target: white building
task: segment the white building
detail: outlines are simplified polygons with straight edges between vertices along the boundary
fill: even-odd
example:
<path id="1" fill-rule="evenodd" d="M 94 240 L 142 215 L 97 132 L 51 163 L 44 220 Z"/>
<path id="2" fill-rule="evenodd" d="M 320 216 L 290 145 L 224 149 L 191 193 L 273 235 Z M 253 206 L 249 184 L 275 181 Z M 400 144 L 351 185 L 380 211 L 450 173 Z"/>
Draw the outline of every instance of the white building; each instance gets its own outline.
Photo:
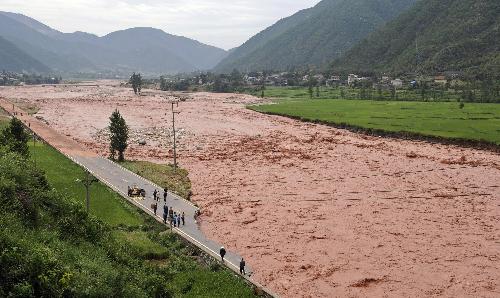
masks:
<path id="1" fill-rule="evenodd" d="M 358 82 L 359 77 L 357 75 L 353 74 L 349 74 L 348 77 L 348 85 L 353 85 L 357 80 Z"/>
<path id="2" fill-rule="evenodd" d="M 391 81 L 392 86 L 396 87 L 394 88 L 399 88 L 403 86 L 403 81 L 400 79 L 396 79 Z"/>

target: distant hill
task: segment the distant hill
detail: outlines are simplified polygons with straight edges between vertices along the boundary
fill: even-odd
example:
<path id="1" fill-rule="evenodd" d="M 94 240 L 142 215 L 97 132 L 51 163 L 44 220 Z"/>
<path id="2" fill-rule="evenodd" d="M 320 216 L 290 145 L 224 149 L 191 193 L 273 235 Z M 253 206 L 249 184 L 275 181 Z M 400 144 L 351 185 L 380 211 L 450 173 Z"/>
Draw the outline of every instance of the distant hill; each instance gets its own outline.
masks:
<path id="1" fill-rule="evenodd" d="M 27 54 L 12 43 L 5 39 L 0 36 L 0 71 L 6 70 L 7 71 L 20 72 L 43 73 L 47 73 L 51 71 L 48 67 L 32 57 Z"/>
<path id="2" fill-rule="evenodd" d="M 311 65 L 322 66 L 339 57 L 367 35 L 413 5 L 418 0 L 323 0 L 314 7 L 309 9 L 303 10 L 287 18 L 283 19 L 255 36 L 230 54 L 216 66 L 215 70 L 219 72 L 229 72 L 235 68 L 242 71 L 271 69 L 276 70 L 284 70 L 292 68 Z"/>
<path id="3" fill-rule="evenodd" d="M 201 69 L 204 70 L 210 69 L 216 65 L 220 60 L 226 56 L 226 51 L 215 47 L 206 45 L 194 40 L 183 37 L 168 34 L 160 30 L 152 28 L 134 28 L 111 33 L 101 38 L 98 44 L 109 49 L 117 49 L 123 56 L 123 60 L 128 60 L 131 66 L 139 67 L 146 64 L 150 70 L 159 71 L 170 65 L 175 72 L 197 70 Z"/>
<path id="4" fill-rule="evenodd" d="M 337 70 L 360 71 L 376 71 L 400 73 L 418 71 L 435 72 L 462 70 L 476 72 L 500 73 L 500 1 L 496 0 L 426 0 L 420 2 L 414 7 L 372 34 L 352 49 L 343 57 L 335 61 L 332 66 Z"/>
<path id="5" fill-rule="evenodd" d="M 0 35 L 34 58 L 57 72 L 111 72 L 124 74 L 134 71 L 149 74 L 158 74 L 184 72 L 211 69 L 223 58 L 227 55 L 226 51 L 188 38 L 172 35 L 153 28 L 134 28 L 111 33 L 103 37 L 83 32 L 67 33 L 60 32 L 24 15 L 4 12 L 0 12 Z"/>

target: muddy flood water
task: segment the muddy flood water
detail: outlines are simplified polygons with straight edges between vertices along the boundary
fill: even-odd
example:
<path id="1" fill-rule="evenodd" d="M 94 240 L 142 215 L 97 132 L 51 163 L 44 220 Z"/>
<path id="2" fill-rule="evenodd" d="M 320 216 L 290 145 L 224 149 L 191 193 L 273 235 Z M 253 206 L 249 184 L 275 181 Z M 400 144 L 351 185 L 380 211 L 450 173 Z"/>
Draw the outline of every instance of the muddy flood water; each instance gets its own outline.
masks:
<path id="1" fill-rule="evenodd" d="M 128 158 L 164 163 L 172 161 L 171 100 L 182 99 L 176 110 L 182 112 L 176 116 L 179 147 L 179 164 L 190 172 L 193 188 L 193 199 L 202 209 L 202 228 L 209 237 L 242 254 L 255 271 L 254 278 L 284 297 L 423 297 L 434 296 L 457 297 L 500 297 L 500 155 L 491 152 L 423 142 L 378 138 L 276 116 L 263 115 L 246 109 L 246 105 L 264 101 L 248 95 L 199 93 L 173 93 L 145 90 L 142 96 L 135 96 L 130 89 L 120 88 L 117 82 L 98 82 L 99 87 L 0 87 L 0 96 L 26 108 L 39 108 L 36 116 L 61 133 L 97 153 L 106 155 L 108 148 L 106 128 L 113 110 L 118 108 L 131 128 L 131 146 L 126 154 Z M 143 139 L 148 143 L 145 147 L 136 144 Z"/>

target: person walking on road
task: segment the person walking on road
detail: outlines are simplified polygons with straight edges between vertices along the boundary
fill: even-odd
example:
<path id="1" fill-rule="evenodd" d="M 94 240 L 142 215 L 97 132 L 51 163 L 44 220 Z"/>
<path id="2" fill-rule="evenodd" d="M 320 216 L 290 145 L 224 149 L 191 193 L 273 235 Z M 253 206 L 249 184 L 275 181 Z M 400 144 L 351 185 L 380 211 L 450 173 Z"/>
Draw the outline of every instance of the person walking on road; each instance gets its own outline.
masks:
<path id="1" fill-rule="evenodd" d="M 174 212 L 173 219 L 173 223 L 174 227 L 177 227 L 177 214 L 178 213 Z"/>
<path id="2" fill-rule="evenodd" d="M 182 222 L 183 227 L 185 224 L 185 214 L 186 213 L 182 212 L 182 217 L 181 215 Z"/>
<path id="3" fill-rule="evenodd" d="M 155 189 L 153 193 L 154 201 L 157 201 L 157 197 L 158 193 L 156 189 Z"/>
<path id="4" fill-rule="evenodd" d="M 166 205 L 164 205 L 163 210 L 163 220 L 164 224 L 166 224 L 168 215 L 168 206 Z"/>
<path id="5" fill-rule="evenodd" d="M 244 259 L 242 258 L 240 262 L 240 274 L 245 275 L 246 275 L 245 268 L 245 264 L 246 266 Z"/>
<path id="6" fill-rule="evenodd" d="M 163 195 L 164 201 L 165 203 L 168 195 L 168 189 L 166 188 L 165 187 Z"/>
<path id="7" fill-rule="evenodd" d="M 181 215 L 179 212 L 177 219 L 177 227 L 179 227 L 180 229 L 181 223 Z"/>
<path id="8" fill-rule="evenodd" d="M 224 264 L 224 256 L 226 255 L 226 251 L 224 247 L 221 247 L 220 252 L 221 259 Z"/>
<path id="9" fill-rule="evenodd" d="M 158 207 L 157 203 L 153 203 L 152 206 L 152 208 L 156 217 L 157 214 L 157 207 Z"/>

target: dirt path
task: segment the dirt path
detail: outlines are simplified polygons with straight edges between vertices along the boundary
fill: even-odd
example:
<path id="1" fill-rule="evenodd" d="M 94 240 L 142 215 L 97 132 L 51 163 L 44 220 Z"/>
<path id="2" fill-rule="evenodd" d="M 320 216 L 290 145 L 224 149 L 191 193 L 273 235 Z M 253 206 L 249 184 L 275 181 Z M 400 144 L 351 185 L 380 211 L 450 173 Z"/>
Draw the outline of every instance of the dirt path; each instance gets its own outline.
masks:
<path id="1" fill-rule="evenodd" d="M 442 145 L 369 137 L 323 126 L 304 123 L 280 117 L 258 114 L 244 108 L 246 104 L 260 102 L 255 98 L 244 95 L 197 93 L 177 95 L 187 100 L 179 105 L 178 123 L 181 165 L 189 170 L 194 190 L 193 198 L 204 210 L 202 228 L 209 236 L 244 255 L 256 272 L 255 278 L 285 297 L 405 296 L 494 297 L 500 295 L 500 156 L 493 153 Z M 127 154 L 136 158 L 162 162 L 171 161 L 171 118 L 168 102 L 176 98 L 160 92 L 146 91 L 145 96 L 136 97 L 128 90 L 116 87 L 114 82 L 100 82 L 101 87 L 32 87 L 0 89 L 0 96 L 38 106 L 40 110 L 37 115 L 47 121 L 51 127 L 97 153 L 104 154 L 108 151 L 105 130 L 111 111 L 118 107 L 130 126 L 134 143 L 145 138 L 149 144 L 143 147 L 133 144 Z"/>

